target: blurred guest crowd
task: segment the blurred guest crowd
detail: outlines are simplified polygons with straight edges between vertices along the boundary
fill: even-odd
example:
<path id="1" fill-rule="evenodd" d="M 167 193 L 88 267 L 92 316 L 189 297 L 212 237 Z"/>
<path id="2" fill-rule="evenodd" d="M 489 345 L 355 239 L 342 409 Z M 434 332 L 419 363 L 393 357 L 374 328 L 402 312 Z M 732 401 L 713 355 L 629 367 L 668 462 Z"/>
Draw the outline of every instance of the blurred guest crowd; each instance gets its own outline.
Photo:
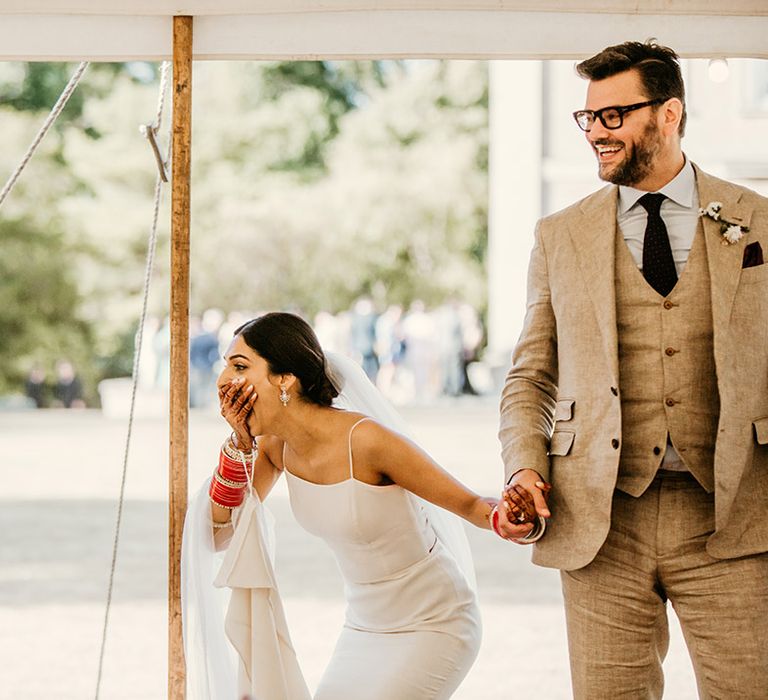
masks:
<path id="1" fill-rule="evenodd" d="M 53 380 L 49 381 L 45 369 L 39 365 L 34 365 L 27 375 L 25 386 L 25 393 L 36 408 L 54 407 L 59 408 L 85 408 L 82 384 L 72 363 L 67 359 L 61 359 L 55 363 Z"/>
<path id="2" fill-rule="evenodd" d="M 348 310 L 337 313 L 321 312 L 310 320 L 324 349 L 352 357 L 361 365 L 370 379 L 395 403 L 428 403 L 440 396 L 457 396 L 477 393 L 470 380 L 467 368 L 477 359 L 484 340 L 484 329 L 479 315 L 472 306 L 453 299 L 431 309 L 417 299 L 407 309 L 394 304 L 378 310 L 371 299 L 362 296 Z M 223 363 L 223 356 L 237 328 L 262 312 L 233 312 L 226 315 L 217 309 L 208 309 L 201 315 L 190 318 L 190 363 L 189 370 L 190 406 L 195 409 L 217 405 L 216 379 Z M 36 407 L 80 408 L 85 406 L 82 383 L 71 360 L 61 359 L 56 364 L 53 376 L 49 377 L 42 366 L 33 366 L 26 379 L 26 397 Z M 169 385 L 170 320 L 151 317 L 145 322 L 139 367 L 139 387 L 144 390 L 167 390 Z"/>
<path id="3" fill-rule="evenodd" d="M 468 304 L 452 300 L 429 310 L 422 301 L 414 301 L 407 310 L 396 304 L 378 310 L 370 298 L 362 297 L 348 310 L 334 314 L 322 311 L 310 320 L 324 349 L 347 355 L 359 362 L 371 380 L 395 403 L 428 402 L 442 395 L 456 396 L 475 393 L 467 372 L 468 365 L 476 360 L 484 339 L 484 330 L 478 312 Z M 223 361 L 222 357 L 236 329 L 259 313 L 233 312 L 225 316 L 219 309 L 208 309 L 200 316 L 191 317 L 190 326 L 190 405 L 199 409 L 216 404 L 215 382 Z M 161 320 L 152 318 L 145 325 L 140 364 L 140 385 L 145 388 L 167 388 L 169 380 L 170 327 L 168 319 Z"/>

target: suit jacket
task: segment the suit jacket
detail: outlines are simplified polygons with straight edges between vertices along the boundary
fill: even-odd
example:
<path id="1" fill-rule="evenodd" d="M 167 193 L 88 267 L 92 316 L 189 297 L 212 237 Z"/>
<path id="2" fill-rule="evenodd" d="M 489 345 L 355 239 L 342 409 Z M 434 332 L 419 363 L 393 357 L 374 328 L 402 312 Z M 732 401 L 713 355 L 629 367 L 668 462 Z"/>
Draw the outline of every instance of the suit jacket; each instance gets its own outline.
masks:
<path id="1" fill-rule="evenodd" d="M 552 514 L 544 537 L 534 547 L 533 562 L 570 571 L 590 563 L 606 539 L 610 526 L 612 497 L 617 477 L 622 434 L 614 276 L 618 186 L 610 185 L 538 223 L 529 269 L 527 310 L 524 325 L 502 393 L 500 435 L 507 479 L 520 468 L 533 468 L 554 485 L 548 501 Z M 716 529 L 707 542 L 707 551 L 716 558 L 731 558 L 768 550 L 768 264 L 745 267 L 745 247 L 756 242 L 768 254 L 768 200 L 752 191 L 709 175 L 695 167 L 700 207 L 717 200 L 722 203 L 721 217 L 750 228 L 739 242 L 724 246 L 719 223 L 705 216 L 703 223 L 710 279 L 715 364 L 721 405 L 714 459 Z"/>

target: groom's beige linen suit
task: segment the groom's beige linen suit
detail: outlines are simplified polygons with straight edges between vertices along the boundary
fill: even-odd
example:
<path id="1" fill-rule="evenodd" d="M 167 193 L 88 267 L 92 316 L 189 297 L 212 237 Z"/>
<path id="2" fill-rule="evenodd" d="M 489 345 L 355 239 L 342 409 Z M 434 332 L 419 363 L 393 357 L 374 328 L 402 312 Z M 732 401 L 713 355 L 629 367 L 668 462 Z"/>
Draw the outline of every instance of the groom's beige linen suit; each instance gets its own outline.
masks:
<path id="1" fill-rule="evenodd" d="M 700 538 L 699 556 L 724 567 L 745 566 L 727 599 L 733 608 L 719 621 L 717 606 L 696 588 L 696 595 L 710 611 L 690 613 L 692 634 L 686 633 L 702 697 L 768 698 L 768 671 L 750 685 L 736 678 L 723 681 L 721 668 L 695 657 L 726 648 L 742 654 L 738 636 L 710 648 L 700 638 L 729 636 L 731 628 L 768 609 L 768 471 L 768 264 L 745 264 L 745 246 L 757 243 L 768 259 L 768 200 L 745 188 L 712 177 L 694 166 L 699 203 L 722 202 L 721 216 L 750 229 L 740 241 L 725 246 L 718 221 L 702 216 L 687 263 L 674 290 L 665 298 L 655 293 L 632 264 L 617 224 L 618 187 L 610 185 L 570 207 L 538 222 L 530 265 L 526 319 L 502 395 L 500 436 L 507 479 L 518 469 L 533 468 L 554 485 L 548 501 L 552 514 L 544 536 L 534 547 L 533 562 L 563 570 L 575 696 L 600 700 L 599 667 L 593 669 L 592 680 L 578 677 L 573 655 L 611 656 L 616 639 L 592 635 L 589 619 L 575 610 L 595 591 L 624 587 L 620 566 L 631 568 L 654 547 L 662 553 L 649 570 L 651 578 L 667 564 L 661 542 L 666 532 L 689 539 L 670 546 L 668 558 L 685 559 L 686 545 Z M 628 680 L 621 697 L 640 698 L 661 696 L 660 659 L 648 660 L 658 671 L 645 671 L 640 658 L 636 691 Z M 668 436 L 687 468 L 684 476 L 661 469 Z M 666 618 L 650 656 L 663 657 L 666 650 Z M 608 556 L 617 578 L 601 580 L 603 556 Z M 753 635 L 768 635 L 768 624 L 754 620 Z M 674 495 L 662 517 L 664 493 L 676 494 L 681 482 L 684 496 Z M 628 610 L 616 610 L 621 625 L 628 626 Z M 677 609 L 674 592 L 660 592 L 662 609 L 667 593 Z M 615 668 L 635 663 L 619 657 Z M 626 545 L 640 549 L 616 555 Z M 654 676 L 649 690 L 643 672 Z M 767 665 L 764 653 L 755 667 Z M 602 670 L 610 684 L 611 668 Z M 651 616 L 646 626 L 661 624 Z M 755 640 L 763 648 L 768 639 Z"/>

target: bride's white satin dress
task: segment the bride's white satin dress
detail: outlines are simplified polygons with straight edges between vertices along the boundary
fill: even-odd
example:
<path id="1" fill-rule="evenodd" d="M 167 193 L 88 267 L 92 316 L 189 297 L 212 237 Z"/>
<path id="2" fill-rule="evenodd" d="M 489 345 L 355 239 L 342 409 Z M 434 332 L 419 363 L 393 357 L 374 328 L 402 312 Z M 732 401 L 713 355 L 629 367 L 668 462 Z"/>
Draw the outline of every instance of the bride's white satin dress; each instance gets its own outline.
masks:
<path id="1" fill-rule="evenodd" d="M 352 426 L 349 438 L 349 478 L 336 484 L 320 485 L 293 475 L 282 454 L 292 509 L 299 523 L 311 533 L 324 539 L 334 552 L 345 582 L 347 607 L 346 620 L 327 669 L 314 696 L 315 700 L 426 700 L 450 698 L 473 664 L 481 642 L 481 621 L 475 595 L 452 556 L 442 546 L 416 499 L 398 485 L 376 486 L 355 479 L 351 443 L 352 432 L 364 419 Z"/>

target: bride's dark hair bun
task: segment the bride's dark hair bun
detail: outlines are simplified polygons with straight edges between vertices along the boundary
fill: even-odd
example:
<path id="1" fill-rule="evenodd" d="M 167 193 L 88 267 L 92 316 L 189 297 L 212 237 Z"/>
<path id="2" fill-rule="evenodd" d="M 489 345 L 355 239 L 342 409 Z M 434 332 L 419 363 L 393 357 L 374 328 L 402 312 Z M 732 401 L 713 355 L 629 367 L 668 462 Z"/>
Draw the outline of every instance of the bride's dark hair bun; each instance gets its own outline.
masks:
<path id="1" fill-rule="evenodd" d="M 319 405 L 329 406 L 339 393 L 334 386 L 328 376 L 324 365 L 310 385 L 305 388 L 302 382 L 303 394 Z"/>
<path id="2" fill-rule="evenodd" d="M 326 359 L 317 337 L 309 324 L 298 316 L 283 312 L 272 312 L 247 322 L 236 330 L 234 336 L 241 335 L 247 345 L 266 361 L 271 374 L 293 374 L 300 382 L 300 396 L 313 403 L 322 406 L 329 406 L 339 393 L 328 377 Z"/>

